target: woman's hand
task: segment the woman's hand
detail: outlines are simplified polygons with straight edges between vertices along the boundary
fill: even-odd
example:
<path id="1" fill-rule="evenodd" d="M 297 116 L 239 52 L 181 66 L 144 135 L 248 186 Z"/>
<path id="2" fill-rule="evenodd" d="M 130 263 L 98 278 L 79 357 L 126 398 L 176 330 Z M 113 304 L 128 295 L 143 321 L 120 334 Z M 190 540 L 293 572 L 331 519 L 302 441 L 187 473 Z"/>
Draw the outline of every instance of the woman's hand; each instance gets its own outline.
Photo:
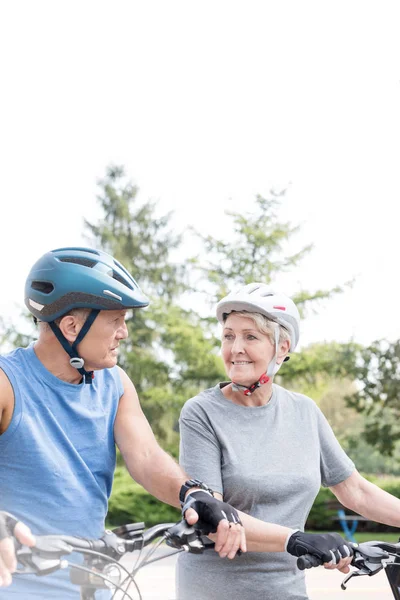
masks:
<path id="1" fill-rule="evenodd" d="M 352 546 L 346 540 L 336 533 L 314 534 L 309 534 L 299 531 L 294 531 L 288 538 L 286 545 L 286 551 L 297 557 L 310 554 L 320 559 L 326 569 L 337 569 L 344 573 L 348 573 L 353 554 Z"/>

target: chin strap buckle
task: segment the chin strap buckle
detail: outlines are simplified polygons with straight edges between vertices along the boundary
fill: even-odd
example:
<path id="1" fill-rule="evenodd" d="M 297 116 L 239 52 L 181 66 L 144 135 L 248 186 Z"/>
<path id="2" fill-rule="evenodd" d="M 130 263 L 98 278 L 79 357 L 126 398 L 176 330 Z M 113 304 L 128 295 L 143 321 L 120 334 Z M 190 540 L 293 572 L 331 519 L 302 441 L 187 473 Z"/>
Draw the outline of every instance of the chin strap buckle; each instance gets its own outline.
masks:
<path id="1" fill-rule="evenodd" d="M 265 373 L 264 373 L 257 382 L 256 382 L 244 390 L 243 392 L 245 396 L 250 396 L 257 388 L 262 387 L 260 386 L 267 383 L 270 381 L 270 377 Z M 237 388 L 238 388 L 238 384 L 234 384 Z"/>

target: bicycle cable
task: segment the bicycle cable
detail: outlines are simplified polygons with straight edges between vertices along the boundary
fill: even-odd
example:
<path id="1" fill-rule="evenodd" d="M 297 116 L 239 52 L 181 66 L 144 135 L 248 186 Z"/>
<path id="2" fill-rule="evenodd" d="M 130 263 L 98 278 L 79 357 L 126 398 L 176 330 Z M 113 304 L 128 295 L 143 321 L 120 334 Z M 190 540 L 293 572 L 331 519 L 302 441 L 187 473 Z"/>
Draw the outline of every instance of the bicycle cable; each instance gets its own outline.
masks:
<path id="1" fill-rule="evenodd" d="M 135 600 L 118 584 L 117 584 L 111 579 L 100 572 L 94 570 L 72 562 L 67 561 L 67 566 L 70 568 L 74 568 L 81 571 L 86 572 L 97 577 L 110 584 L 112 588 L 116 588 L 111 598 L 115 598 L 116 591 L 120 591 L 129 598 L 127 600 Z M 140 600 L 143 600 L 139 590 L 135 581 L 135 585 L 138 592 Z"/>
<path id="2" fill-rule="evenodd" d="M 118 588 L 123 592 L 122 600 L 127 596 L 131 600 L 133 600 L 127 592 L 132 582 L 133 582 L 135 586 L 139 596 L 139 600 L 143 600 L 139 589 L 132 575 L 128 569 L 121 563 L 117 560 L 109 556 L 97 551 L 86 549 L 80 549 L 74 548 L 75 551 L 79 551 L 80 553 L 85 554 L 96 556 L 108 561 L 109 563 L 114 564 L 122 571 L 126 572 L 126 576 L 120 584 Z M 128 579 L 128 586 L 125 591 L 122 587 Z M 68 563 L 72 565 L 79 567 L 76 563 Z M 114 592 L 112 598 L 114 598 L 116 592 Z M 99 573 L 95 572 L 96 576 Z M 87 570 L 91 573 L 90 569 Z"/>

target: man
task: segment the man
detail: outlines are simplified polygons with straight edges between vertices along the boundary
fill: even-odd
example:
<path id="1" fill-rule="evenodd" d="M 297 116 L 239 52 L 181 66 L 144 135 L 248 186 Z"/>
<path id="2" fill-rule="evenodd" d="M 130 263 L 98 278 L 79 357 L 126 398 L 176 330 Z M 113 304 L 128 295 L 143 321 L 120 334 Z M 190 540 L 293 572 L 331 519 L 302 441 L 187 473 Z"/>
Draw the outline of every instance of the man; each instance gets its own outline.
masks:
<path id="1" fill-rule="evenodd" d="M 142 411 L 134 385 L 117 363 L 119 343 L 128 336 L 125 320 L 127 310 L 148 306 L 148 301 L 133 278 L 120 263 L 104 252 L 86 248 L 62 248 L 47 253 L 36 262 L 27 278 L 24 302 L 39 324 L 39 339 L 27 348 L 20 348 L 0 359 L 0 509 L 14 514 L 37 534 L 60 533 L 96 538 L 102 534 L 115 465 L 115 443 L 119 448 L 130 474 L 152 494 L 164 502 L 177 506 L 190 494 L 204 486 L 199 482 L 187 482 L 188 476 L 158 444 Z M 208 523 L 217 534 L 216 550 L 223 555 L 234 555 L 239 548 L 245 550 L 244 532 L 235 509 L 213 498 L 210 493 L 197 492 L 196 511 L 189 507 L 184 515 L 191 525 L 199 518 Z M 78 588 L 69 583 L 67 574 L 58 572 L 48 577 L 25 576 L 16 579 L 6 592 L 0 590 L 0 598 L 23 599 L 61 598 L 66 600 L 79 598 Z M 3 561 L 2 586 L 8 585 L 13 567 L 8 540 L 3 540 L 0 557 Z M 34 543 L 25 529 L 25 543 Z"/>

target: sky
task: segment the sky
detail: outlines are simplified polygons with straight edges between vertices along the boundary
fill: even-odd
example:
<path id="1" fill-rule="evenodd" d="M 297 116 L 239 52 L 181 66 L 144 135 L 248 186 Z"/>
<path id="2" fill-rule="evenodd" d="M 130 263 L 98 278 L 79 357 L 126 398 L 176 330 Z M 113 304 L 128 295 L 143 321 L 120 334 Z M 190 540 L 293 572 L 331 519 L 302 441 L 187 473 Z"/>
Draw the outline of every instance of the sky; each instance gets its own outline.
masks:
<path id="1" fill-rule="evenodd" d="M 83 218 L 96 222 L 100 215 L 96 201 L 97 183 L 110 163 L 124 165 L 128 176 L 139 186 L 141 198 L 157 200 L 160 212 L 173 211 L 176 230 L 192 225 L 203 234 L 230 235 L 225 210 L 250 211 L 256 194 L 268 196 L 270 189 L 286 190 L 279 217 L 302 226 L 292 245 L 294 249 L 313 242 L 314 249 L 298 269 L 279 280 L 282 291 L 290 294 L 301 288 L 312 291 L 355 280 L 351 289 L 318 306 L 318 313 L 307 316 L 302 325 L 302 344 L 327 340 L 369 342 L 379 338 L 400 339 L 400 319 L 398 315 L 400 80 L 399 4 L 393 1 L 240 1 L 112 0 L 5 0 L 0 3 L 0 44 L 2 92 L 0 98 L 0 251 L 2 258 L 0 313 L 6 319 L 14 318 L 23 304 L 24 281 L 34 261 L 51 248 L 83 243 Z"/>

